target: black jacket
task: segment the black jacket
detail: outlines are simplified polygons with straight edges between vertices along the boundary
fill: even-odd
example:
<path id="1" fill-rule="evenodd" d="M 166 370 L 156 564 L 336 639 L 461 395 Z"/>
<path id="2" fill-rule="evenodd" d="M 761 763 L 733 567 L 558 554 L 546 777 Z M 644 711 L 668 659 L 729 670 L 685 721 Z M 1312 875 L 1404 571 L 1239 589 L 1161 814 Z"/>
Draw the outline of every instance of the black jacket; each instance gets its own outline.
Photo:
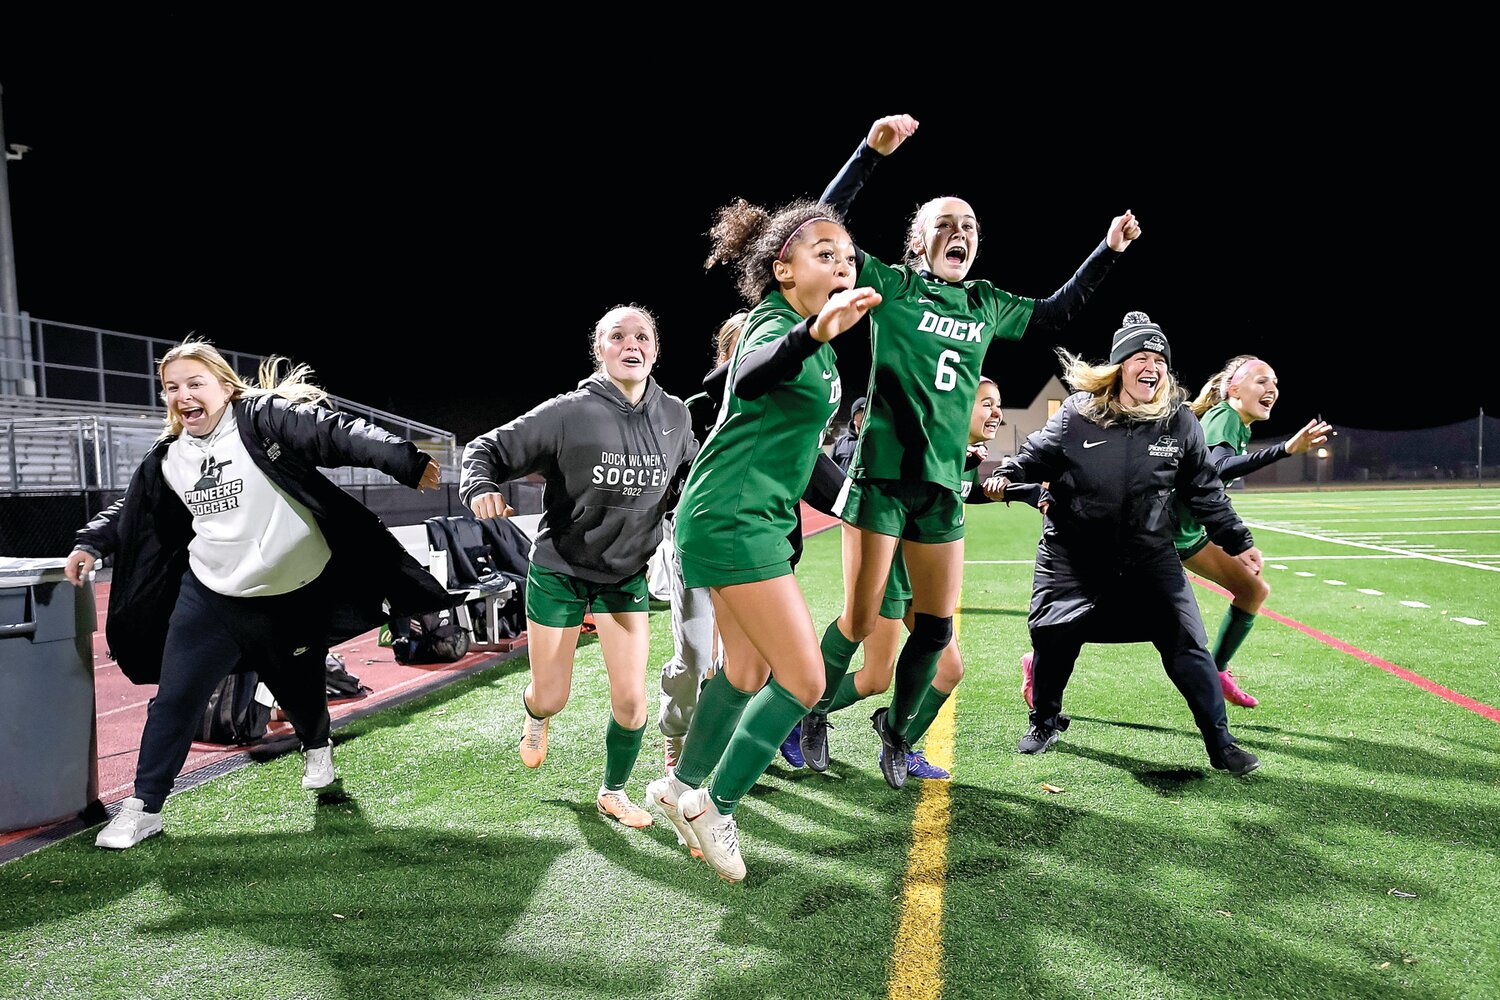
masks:
<path id="1" fill-rule="evenodd" d="M 387 620 L 382 603 L 389 600 L 392 616 L 421 614 L 451 605 L 446 589 L 404 550 L 376 515 L 317 471 L 318 467 L 358 466 L 377 469 L 415 488 L 430 458 L 411 444 L 357 418 L 310 405 L 294 405 L 275 395 L 234 401 L 238 432 L 253 461 L 271 481 L 310 510 L 332 553 L 324 574 L 334 599 L 328 637 L 330 645 L 361 634 Z M 77 534 L 76 546 L 115 558 L 105 630 L 110 652 L 127 677 L 139 685 L 158 682 L 168 625 L 188 563 L 187 547 L 193 536 L 192 516 L 162 475 L 162 461 L 173 437 L 159 439 L 134 474 L 124 497 L 99 514 Z"/>
<path id="2" fill-rule="evenodd" d="M 1252 547 L 1251 534 L 1234 512 L 1205 448 L 1201 425 L 1185 405 L 1158 421 L 1126 423 L 1104 428 L 1083 416 L 1076 407 L 1088 394 L 1070 396 L 1043 428 L 1028 437 L 1019 454 L 999 464 L 995 473 L 1017 482 L 1049 482 L 1052 498 L 1038 550 L 1030 624 L 1032 628 L 1078 622 L 1103 599 L 1127 598 L 1121 604 L 1122 613 L 1170 606 L 1184 622 L 1189 616 L 1201 632 L 1196 606 L 1189 609 L 1181 602 L 1184 594 L 1192 601 L 1175 548 L 1171 508 L 1173 491 L 1207 529 L 1210 538 L 1234 556 Z"/>

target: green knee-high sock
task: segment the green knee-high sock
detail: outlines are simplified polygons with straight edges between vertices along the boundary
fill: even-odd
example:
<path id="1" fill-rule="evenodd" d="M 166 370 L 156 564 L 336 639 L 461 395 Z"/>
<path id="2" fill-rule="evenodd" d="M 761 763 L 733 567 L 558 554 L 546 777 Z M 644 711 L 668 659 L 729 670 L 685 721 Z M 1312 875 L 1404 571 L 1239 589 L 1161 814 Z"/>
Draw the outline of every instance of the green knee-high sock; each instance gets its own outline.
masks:
<path id="1" fill-rule="evenodd" d="M 686 737 L 682 757 L 674 771 L 676 777 L 692 788 L 698 788 L 719 761 L 754 693 L 741 691 L 734 687 L 721 669 L 705 684 Z"/>
<path id="2" fill-rule="evenodd" d="M 920 704 L 936 675 L 938 660 L 946 641 L 940 644 L 913 633 L 907 639 L 898 658 L 894 673 L 892 702 L 887 717 L 887 723 L 891 731 L 905 738 L 920 708 Z"/>
<path id="3" fill-rule="evenodd" d="M 808 709 L 773 678 L 751 699 L 723 755 L 709 788 L 709 795 L 722 814 L 732 814 L 738 802 L 753 786 L 769 765 L 781 744 Z"/>
<path id="4" fill-rule="evenodd" d="M 841 681 L 827 710 L 830 714 L 862 700 L 865 696 L 857 691 L 856 680 L 860 672 L 856 671 L 845 674 Z"/>
<path id="5" fill-rule="evenodd" d="M 918 709 L 916 716 L 908 725 L 906 737 L 909 744 L 916 744 L 928 729 L 950 694 L 939 690 L 934 686 L 929 686 Z"/>
<path id="6" fill-rule="evenodd" d="M 605 733 L 606 757 L 604 787 L 610 790 L 620 790 L 624 788 L 640 752 L 645 725 L 632 730 L 622 727 L 611 714 Z"/>
<path id="7" fill-rule="evenodd" d="M 825 686 L 823 696 L 811 711 L 822 714 L 827 714 L 860 644 L 844 636 L 836 618 L 825 631 L 820 644 L 825 668 Z"/>
<path id="8" fill-rule="evenodd" d="M 1253 627 L 1256 615 L 1231 605 L 1221 621 L 1212 654 L 1219 671 L 1229 670 L 1229 663 Z"/>

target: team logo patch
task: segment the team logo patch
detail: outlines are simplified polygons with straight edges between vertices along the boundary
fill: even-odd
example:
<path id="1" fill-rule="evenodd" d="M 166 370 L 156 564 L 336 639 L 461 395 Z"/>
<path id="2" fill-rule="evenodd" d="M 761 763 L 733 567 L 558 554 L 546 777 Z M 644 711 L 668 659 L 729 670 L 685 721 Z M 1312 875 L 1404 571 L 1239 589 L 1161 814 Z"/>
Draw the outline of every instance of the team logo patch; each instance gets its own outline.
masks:
<path id="1" fill-rule="evenodd" d="M 1148 447 L 1149 454 L 1154 457 L 1178 457 L 1181 451 L 1175 438 L 1163 435 L 1156 442 Z"/>
<path id="2" fill-rule="evenodd" d="M 1166 345 L 1164 341 L 1159 337 L 1154 335 L 1143 343 L 1142 348 L 1160 353 L 1164 352 Z"/>
<path id="3" fill-rule="evenodd" d="M 267 455 L 269 460 L 274 462 L 278 459 L 281 453 L 280 444 L 272 441 L 267 449 Z"/>
<path id="4" fill-rule="evenodd" d="M 212 515 L 235 509 L 239 506 L 239 495 L 243 490 L 243 480 L 223 481 L 224 470 L 232 461 L 219 462 L 214 456 L 208 455 L 200 465 L 200 478 L 193 488 L 184 493 L 183 498 L 189 512 L 195 516 Z"/>

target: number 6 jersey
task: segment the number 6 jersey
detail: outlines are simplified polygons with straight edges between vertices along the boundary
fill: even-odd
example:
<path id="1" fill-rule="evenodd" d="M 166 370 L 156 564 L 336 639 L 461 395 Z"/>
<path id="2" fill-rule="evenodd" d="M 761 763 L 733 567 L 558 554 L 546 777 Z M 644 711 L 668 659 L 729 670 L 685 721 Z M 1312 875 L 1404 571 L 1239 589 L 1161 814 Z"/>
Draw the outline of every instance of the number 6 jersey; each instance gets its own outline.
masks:
<path id="1" fill-rule="evenodd" d="M 993 338 L 1019 340 L 1024 333 L 1036 300 L 1011 294 L 980 278 L 955 285 L 922 275 L 907 266 L 888 266 L 865 252 L 856 285 L 876 288 L 884 300 L 871 314 L 871 366 L 866 419 L 848 472 L 852 478 L 934 482 L 956 491 L 961 489 L 971 413 L 983 358 Z"/>

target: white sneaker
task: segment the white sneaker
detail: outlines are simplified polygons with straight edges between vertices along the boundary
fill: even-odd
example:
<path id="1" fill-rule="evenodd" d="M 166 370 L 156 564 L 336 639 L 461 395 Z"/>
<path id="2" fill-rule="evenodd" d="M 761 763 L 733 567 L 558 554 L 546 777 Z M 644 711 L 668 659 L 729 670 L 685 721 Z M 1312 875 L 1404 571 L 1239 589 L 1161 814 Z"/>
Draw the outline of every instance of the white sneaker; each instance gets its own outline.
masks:
<path id="1" fill-rule="evenodd" d="M 302 788 L 310 790 L 322 789 L 333 783 L 337 778 L 333 765 L 331 744 L 323 747 L 304 751 L 304 771 L 302 779 Z"/>
<path id="2" fill-rule="evenodd" d="M 162 831 L 163 825 L 160 812 L 149 813 L 144 810 L 144 802 L 138 798 L 131 797 L 122 801 L 120 809 L 111 821 L 98 835 L 95 842 L 97 847 L 112 849 L 126 849 Z"/>
<path id="3" fill-rule="evenodd" d="M 647 787 L 647 797 L 648 803 L 655 805 L 670 821 L 677 831 L 678 844 L 688 847 L 694 857 L 702 858 L 703 854 L 696 833 L 683 817 L 678 806 L 680 796 L 692 790 L 687 785 L 670 774 L 650 782 Z"/>
<path id="4" fill-rule="evenodd" d="M 688 790 L 678 797 L 678 810 L 696 835 L 706 860 L 726 881 L 737 882 L 745 878 L 746 870 L 739 848 L 737 826 L 733 816 L 720 814 L 705 788 Z"/>

